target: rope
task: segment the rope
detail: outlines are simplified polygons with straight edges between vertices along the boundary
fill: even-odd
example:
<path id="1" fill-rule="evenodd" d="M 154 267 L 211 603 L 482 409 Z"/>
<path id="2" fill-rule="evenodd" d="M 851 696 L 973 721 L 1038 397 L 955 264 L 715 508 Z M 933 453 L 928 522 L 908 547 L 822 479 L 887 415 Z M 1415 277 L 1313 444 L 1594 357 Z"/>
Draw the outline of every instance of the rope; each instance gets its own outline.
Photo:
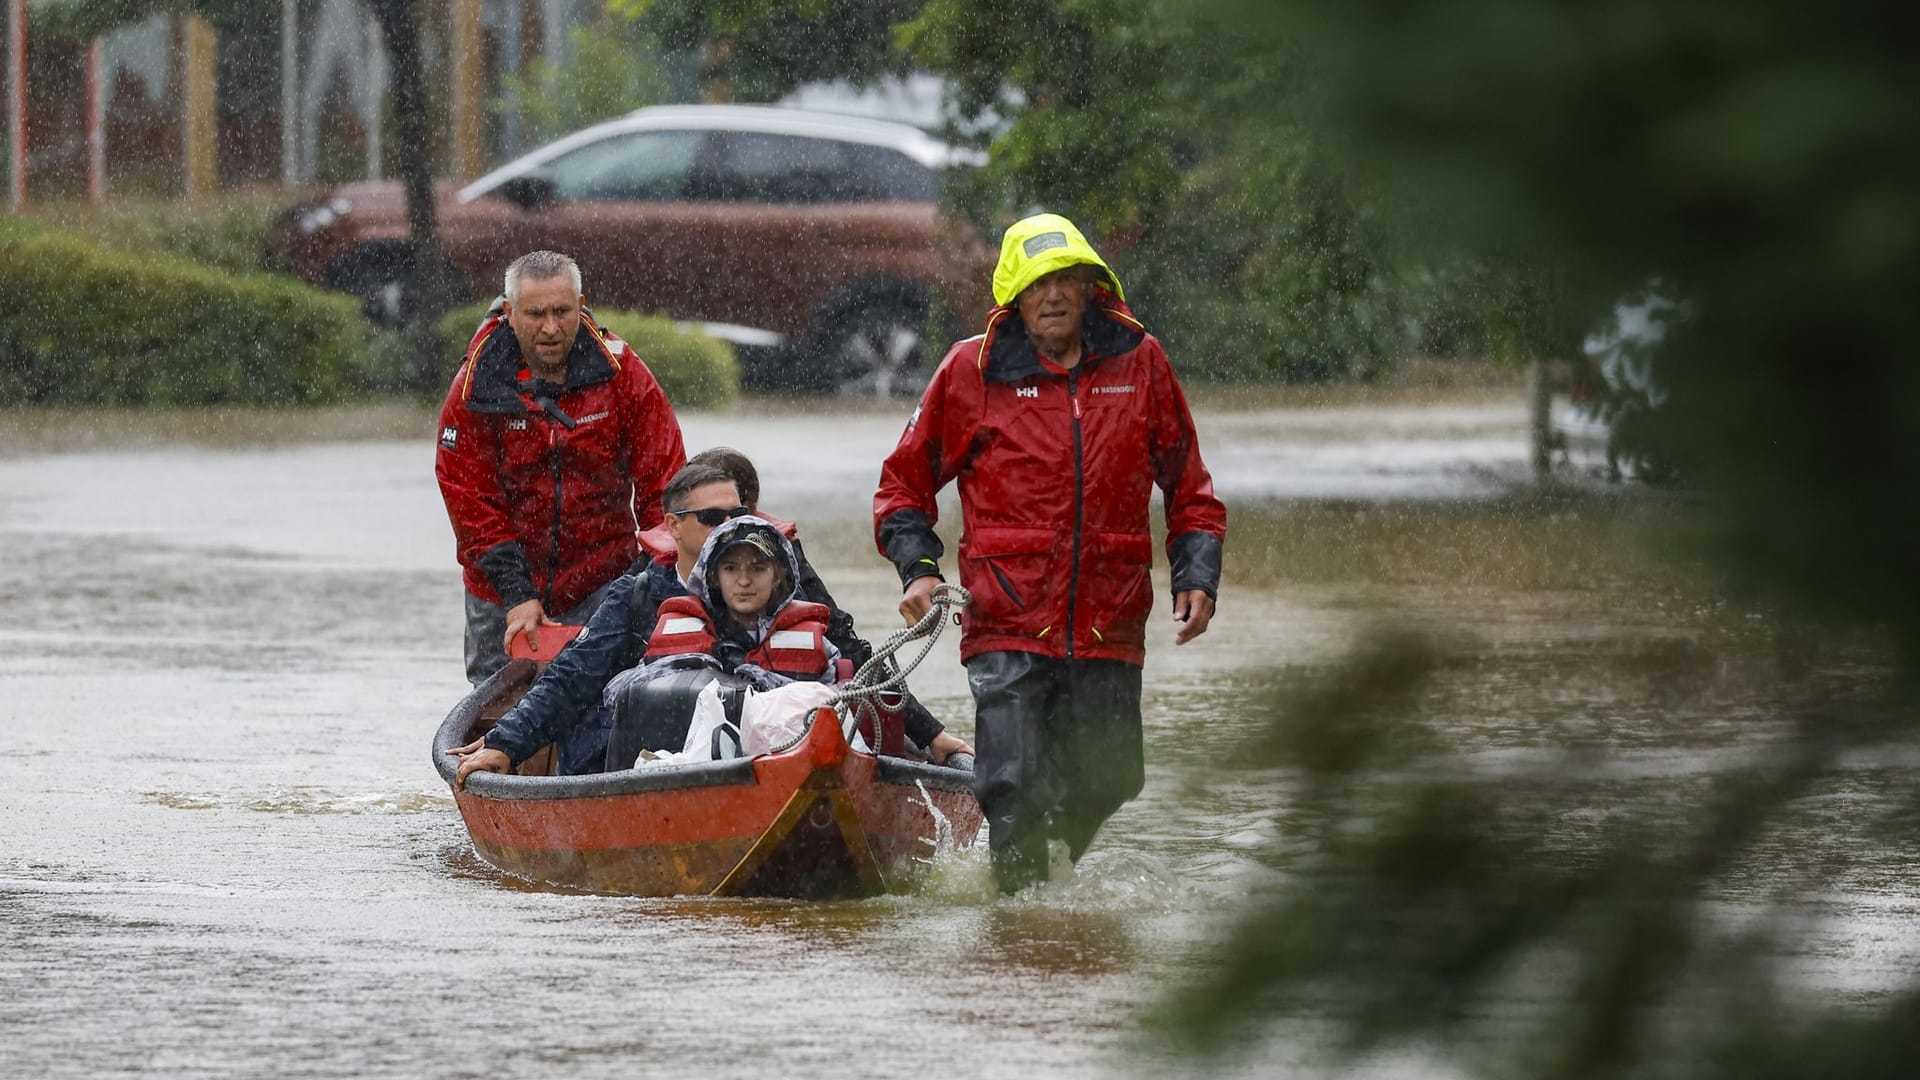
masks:
<path id="1" fill-rule="evenodd" d="M 862 717 L 869 718 L 877 741 L 880 729 L 877 700 L 880 694 L 891 692 L 905 693 L 905 677 L 928 656 L 949 621 L 948 617 L 968 605 L 971 596 L 963 586 L 941 582 L 931 593 L 931 607 L 915 624 L 892 633 L 865 664 L 822 705 L 834 707 L 846 737 L 850 743 Z M 893 658 L 906 644 L 919 639 L 925 639 L 925 645 L 903 668 L 895 664 Z M 811 729 L 814 715 L 810 712 L 806 725 L 797 736 L 769 752 L 783 752 L 799 744 Z"/>

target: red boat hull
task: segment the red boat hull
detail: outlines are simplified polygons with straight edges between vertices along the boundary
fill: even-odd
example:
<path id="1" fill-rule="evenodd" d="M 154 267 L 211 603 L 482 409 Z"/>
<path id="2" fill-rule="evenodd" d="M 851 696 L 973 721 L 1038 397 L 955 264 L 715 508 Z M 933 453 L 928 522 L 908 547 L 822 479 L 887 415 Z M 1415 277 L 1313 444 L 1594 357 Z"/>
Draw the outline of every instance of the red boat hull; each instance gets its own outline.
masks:
<path id="1" fill-rule="evenodd" d="M 938 845 L 969 847 L 978 835 L 982 818 L 966 772 L 852 751 L 830 709 L 821 713 L 802 742 L 785 752 L 744 760 L 655 765 L 597 776 L 569 777 L 475 774 L 454 797 L 478 852 L 491 864 L 527 879 L 604 893 L 646 896 L 713 895 L 818 898 L 866 896 L 909 888 Z M 454 767 L 445 750 L 476 738 L 530 680 L 534 665 L 518 660 L 463 701 L 448 718 L 435 741 L 436 767 L 451 784 Z"/>

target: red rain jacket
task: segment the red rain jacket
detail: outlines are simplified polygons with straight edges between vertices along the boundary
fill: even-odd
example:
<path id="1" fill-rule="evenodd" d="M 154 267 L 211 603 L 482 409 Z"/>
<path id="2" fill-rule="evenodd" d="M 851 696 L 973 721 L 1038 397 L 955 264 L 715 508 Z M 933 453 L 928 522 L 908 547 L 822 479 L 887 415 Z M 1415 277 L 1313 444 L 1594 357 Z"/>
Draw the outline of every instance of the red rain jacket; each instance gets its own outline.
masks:
<path id="1" fill-rule="evenodd" d="M 1155 484 L 1164 492 L 1174 592 L 1197 588 L 1216 595 L 1227 515 L 1201 457 L 1189 407 L 1159 341 L 1146 332 L 1123 303 L 1101 290 L 1086 312 L 1084 359 L 1072 371 L 1041 358 L 1011 306 L 994 308 L 985 334 L 955 344 L 938 368 L 897 447 L 885 461 L 874 505 L 876 540 L 906 581 L 935 572 L 943 546 L 934 533 L 937 492 L 957 478 L 961 499 L 960 578 L 973 600 L 963 614 L 962 660 L 990 651 L 1026 651 L 1058 657 L 1144 662 L 1144 627 L 1152 606 L 1150 496 Z"/>
<path id="2" fill-rule="evenodd" d="M 554 409 L 574 423 L 571 429 L 540 401 L 540 388 L 530 380 L 512 330 L 498 314 L 481 324 L 442 407 L 436 473 L 456 538 L 466 589 L 476 597 L 508 607 L 538 597 L 551 615 L 566 611 L 627 570 L 638 554 L 637 532 L 660 522 L 660 493 L 685 460 L 681 429 L 666 396 L 637 353 L 583 312 L 579 331 L 567 361 L 565 386 L 549 398 Z"/>

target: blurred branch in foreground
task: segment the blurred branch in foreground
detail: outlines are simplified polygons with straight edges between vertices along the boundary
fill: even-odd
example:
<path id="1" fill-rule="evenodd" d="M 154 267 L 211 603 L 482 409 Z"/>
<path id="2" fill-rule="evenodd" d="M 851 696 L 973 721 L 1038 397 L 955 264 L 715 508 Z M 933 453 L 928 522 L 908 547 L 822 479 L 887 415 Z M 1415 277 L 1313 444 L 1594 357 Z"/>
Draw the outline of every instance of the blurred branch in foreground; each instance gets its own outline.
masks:
<path id="1" fill-rule="evenodd" d="M 1660 782 L 1609 786 L 1602 778 L 1632 757 L 1604 742 L 1588 757 L 1564 749 L 1517 776 L 1418 739 L 1421 690 L 1444 673 L 1449 651 L 1411 638 L 1377 642 L 1325 686 L 1276 701 L 1280 759 L 1306 771 L 1311 856 L 1286 894 L 1254 904 L 1206 977 L 1168 1005 L 1172 1027 L 1208 1047 L 1278 1016 L 1330 1021 L 1355 1051 L 1411 1044 L 1456 1053 L 1472 1071 L 1534 1076 L 1910 1076 L 1920 1037 L 1907 934 L 1892 935 L 1893 971 L 1843 997 L 1832 992 L 1832 970 L 1863 958 L 1830 955 L 1825 989 L 1808 953 L 1867 916 L 1863 894 L 1910 914 L 1915 901 L 1913 784 L 1920 641 L 1920 504 L 1907 496 L 1920 465 L 1920 381 L 1909 353 L 1920 336 L 1920 130 L 1910 120 L 1920 81 L 1911 40 L 1883 5 L 1847 0 L 1815 7 L 1779 0 L 1581 3 L 1481 0 L 1429 6 L 1361 0 L 1213 1 L 1218 17 L 1293 40 L 1314 66 L 1325 135 L 1365 177 L 1399 191 L 1424 241 L 1490 257 L 1578 268 L 1585 304 L 1656 281 L 1690 312 L 1652 352 L 1652 380 L 1670 393 L 1647 434 L 1704 499 L 1707 544 L 1733 594 L 1773 604 L 1804 641 L 1875 640 L 1868 658 L 1810 650 L 1756 679 L 1742 712 L 1720 701 L 1674 721 L 1752 730 Z M 1886 763 L 1881 790 L 1859 783 L 1865 762 Z"/>
<path id="2" fill-rule="evenodd" d="M 1680 774 L 1640 775 L 1606 752 L 1557 750 L 1522 761 L 1444 751 L 1424 718 L 1437 681 L 1482 676 L 1472 647 L 1396 631 L 1376 636 L 1342 667 L 1272 696 L 1273 734 L 1246 768 L 1290 767 L 1301 772 L 1300 796 L 1287 807 L 1286 849 L 1312 852 L 1290 863 L 1291 884 L 1242 912 L 1203 977 L 1164 1004 L 1158 1023 L 1192 1046 L 1230 1054 L 1280 1018 L 1334 1023 L 1341 1051 L 1355 1056 L 1412 1045 L 1443 1048 L 1477 1073 L 1534 1077 L 1675 1076 L 1906 1076 L 1920 1039 L 1912 1022 L 1920 997 L 1912 986 L 1888 992 L 1870 1008 L 1831 1009 L 1782 974 L 1813 925 L 1811 895 L 1837 889 L 1883 829 L 1904 830 L 1913 803 L 1852 801 L 1839 829 L 1805 819 L 1809 807 L 1846 789 L 1846 757 L 1877 753 L 1911 736 L 1913 713 L 1838 653 L 1815 647 L 1810 667 L 1760 691 L 1754 720 L 1728 766 L 1679 754 Z M 1698 684 L 1697 663 L 1669 675 Z"/>
<path id="3" fill-rule="evenodd" d="M 1920 646 L 1920 502 L 1904 497 L 1920 467 L 1911 419 L 1920 413 L 1920 378 L 1911 356 L 1920 328 L 1911 282 L 1920 279 L 1920 128 L 1910 118 L 1920 85 L 1911 34 L 1896 30 L 1884 5 L 1858 0 L 1811 6 L 1786 0 L 1616 0 L 1602 4 L 1499 0 L 1421 6 L 1375 0 L 1211 0 L 1202 7 L 1249 39 L 1293 42 L 1278 58 L 1312 64 L 1319 135 L 1370 188 L 1386 192 L 1411 243 L 1512 268 L 1558 267 L 1555 307 L 1570 304 L 1590 326 L 1622 297 L 1656 281 L 1690 312 L 1650 355 L 1651 379 L 1667 396 L 1644 438 L 1689 484 L 1721 496 L 1713 546 L 1739 594 L 1761 596 L 1838 625 L 1883 623 L 1899 630 L 1911 659 Z"/>

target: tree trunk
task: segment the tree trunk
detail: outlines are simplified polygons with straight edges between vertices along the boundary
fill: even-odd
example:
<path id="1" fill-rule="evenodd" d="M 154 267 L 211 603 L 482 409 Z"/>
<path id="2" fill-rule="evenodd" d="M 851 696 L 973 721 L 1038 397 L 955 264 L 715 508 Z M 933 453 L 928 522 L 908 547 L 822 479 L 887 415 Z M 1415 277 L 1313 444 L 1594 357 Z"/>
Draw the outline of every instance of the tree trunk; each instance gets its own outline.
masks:
<path id="1" fill-rule="evenodd" d="M 408 208 L 410 288 L 407 293 L 406 333 L 410 344 L 410 367 L 405 376 L 409 389 L 433 390 L 441 374 L 439 345 L 432 328 L 453 303 L 454 289 L 438 230 L 423 50 L 420 45 L 420 0 L 368 0 L 368 6 L 381 28 L 390 64 L 395 147 L 394 167 L 404 183 Z"/>
<path id="2" fill-rule="evenodd" d="M 1553 437 L 1551 429 L 1551 385 L 1547 360 L 1536 357 L 1530 363 L 1528 383 L 1531 459 L 1532 468 L 1537 479 L 1544 480 L 1550 476 L 1552 465 Z"/>

